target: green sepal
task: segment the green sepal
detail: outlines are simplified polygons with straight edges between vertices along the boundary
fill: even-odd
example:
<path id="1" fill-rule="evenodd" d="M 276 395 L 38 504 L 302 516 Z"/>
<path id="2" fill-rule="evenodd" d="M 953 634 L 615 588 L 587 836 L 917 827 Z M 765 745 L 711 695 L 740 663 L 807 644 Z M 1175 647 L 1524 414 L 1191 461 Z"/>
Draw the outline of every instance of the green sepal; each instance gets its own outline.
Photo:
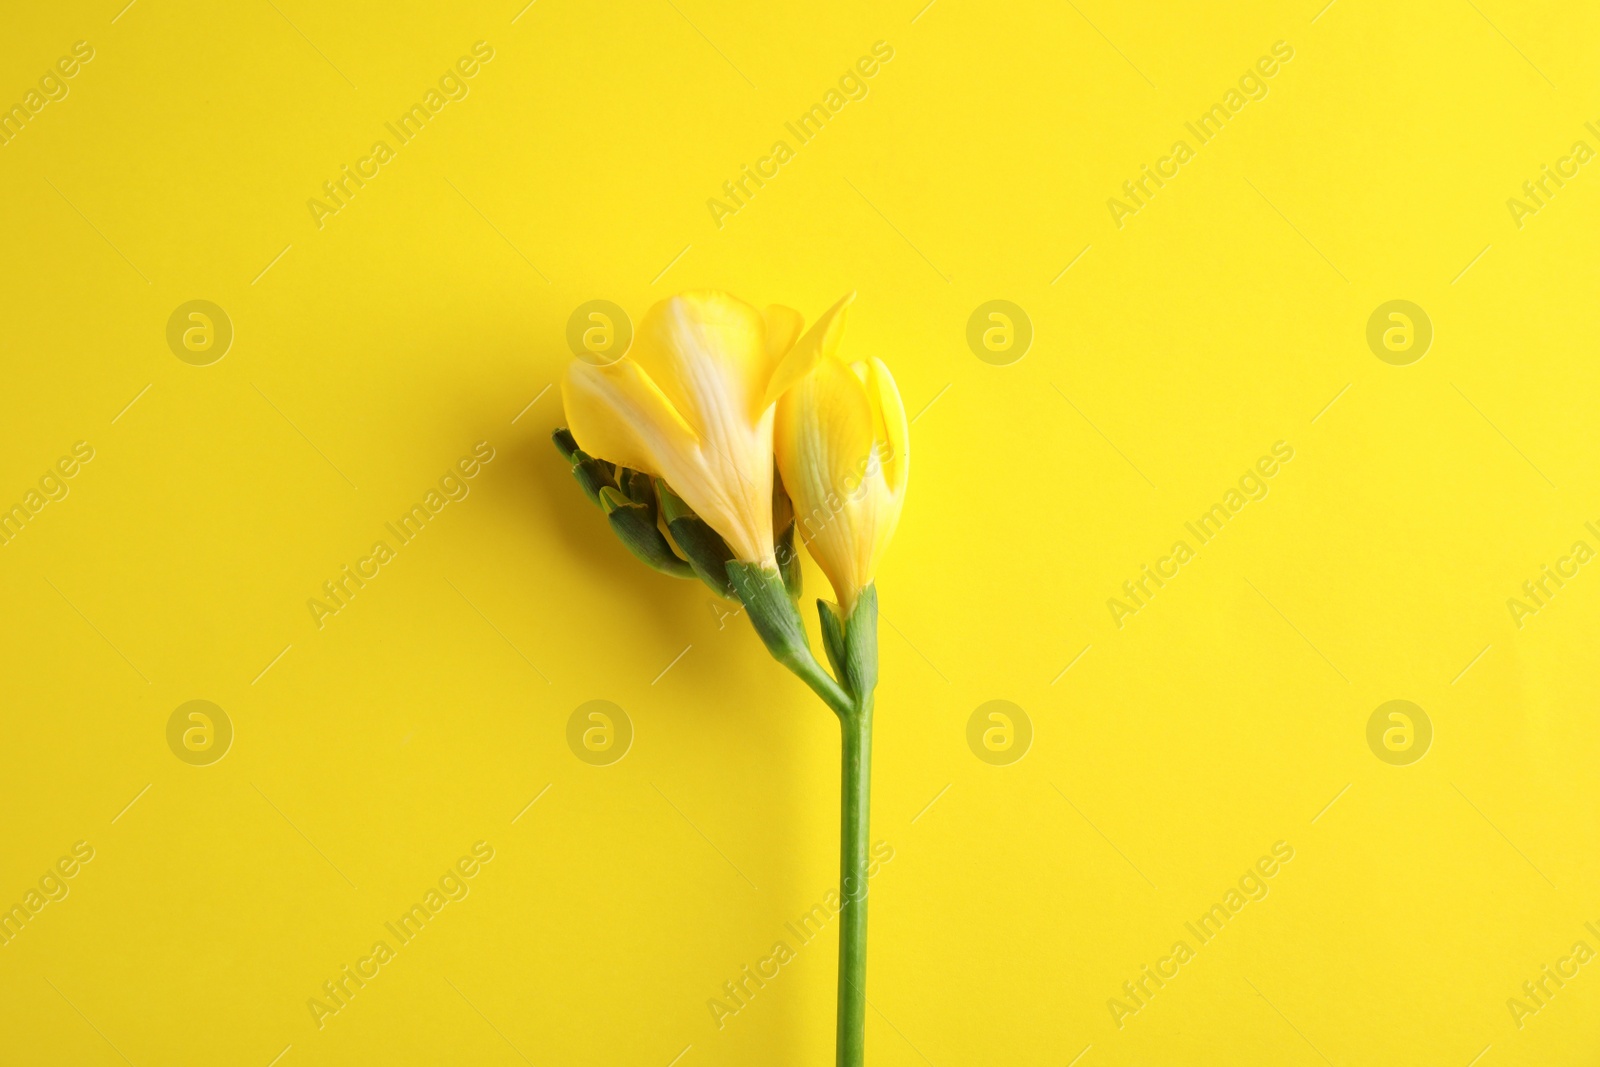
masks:
<path id="1" fill-rule="evenodd" d="M 838 614 L 837 607 L 831 602 L 819 598 L 816 603 L 819 617 L 824 648 L 830 665 L 836 677 L 845 678 L 846 649 L 845 644 L 845 626 Z"/>
<path id="2" fill-rule="evenodd" d="M 738 599 L 728 575 L 728 567 L 734 560 L 733 553 L 721 536 L 691 510 L 664 481 L 657 479 L 655 483 L 660 502 L 662 516 L 678 548 L 688 560 L 694 571 L 711 590 L 727 599 Z"/>
<path id="3" fill-rule="evenodd" d="M 680 578 L 692 578 L 696 575 L 690 564 L 676 555 L 656 524 L 654 507 L 626 499 L 617 488 L 605 485 L 598 493 L 601 505 L 607 512 L 607 517 L 614 532 L 636 557 L 658 571 Z"/>
<path id="4" fill-rule="evenodd" d="M 877 603 L 875 585 L 869 585 L 859 594 L 855 607 L 848 619 L 841 619 L 838 606 L 819 598 L 817 604 L 824 646 L 834 672 L 858 703 L 870 696 L 876 686 L 878 673 L 877 622 Z"/>
<path id="5" fill-rule="evenodd" d="M 858 701 L 866 700 L 875 689 L 878 679 L 878 607 L 875 584 L 868 584 L 859 594 L 852 613 L 844 623 L 844 665 L 841 677 Z"/>
<path id="6" fill-rule="evenodd" d="M 734 560 L 726 565 L 729 581 L 743 604 L 754 628 L 774 658 L 802 679 L 843 719 L 857 713 L 858 708 L 844 688 L 818 664 L 811 651 L 801 616 L 777 570 L 764 568 L 758 564 Z"/>
<path id="7" fill-rule="evenodd" d="M 803 622 L 796 607 L 790 599 L 781 577 L 775 569 L 767 569 L 757 564 L 734 560 L 726 564 L 726 570 L 731 584 L 746 609 L 753 625 L 773 656 L 787 665 L 801 655 L 810 656 L 810 648 Z"/>

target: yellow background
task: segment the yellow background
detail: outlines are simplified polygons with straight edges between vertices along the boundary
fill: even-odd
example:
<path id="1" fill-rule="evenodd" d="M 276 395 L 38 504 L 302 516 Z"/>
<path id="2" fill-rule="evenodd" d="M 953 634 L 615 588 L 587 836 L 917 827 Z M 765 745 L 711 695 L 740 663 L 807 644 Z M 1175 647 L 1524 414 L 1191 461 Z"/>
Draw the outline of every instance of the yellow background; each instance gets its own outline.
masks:
<path id="1" fill-rule="evenodd" d="M 1505 603 L 1599 521 L 1595 266 L 1600 177 L 1591 163 L 1519 230 L 1505 203 L 1600 120 L 1600 17 L 1578 4 L 1320 2 L 1169 6 L 1101 2 L 768 5 L 702 0 L 472 5 L 104 2 L 13 9 L 0 48 L 0 102 L 17 101 L 80 38 L 96 55 L 0 155 L 7 251 L 1 262 L 0 504 L 16 503 L 80 439 L 96 455 L 0 554 L 5 620 L 0 904 L 17 901 L 79 839 L 96 855 L 0 954 L 0 1060 L 86 1064 L 602 1063 L 656 1066 L 831 1063 L 835 923 L 719 1030 L 706 1004 L 835 884 L 838 735 L 834 719 L 698 586 L 649 573 L 617 544 L 551 448 L 570 311 L 602 297 L 635 315 L 669 292 L 709 285 L 816 313 L 857 288 L 846 351 L 888 360 L 915 420 L 911 497 L 879 584 L 884 612 L 872 832 L 896 851 L 872 883 L 869 1060 L 871 1064 L 1580 1064 L 1600 1044 L 1600 964 L 1590 963 L 1519 1030 L 1505 1002 L 1600 923 L 1599 567 L 1591 564 L 1518 629 Z M 481 439 L 497 451 L 470 489 L 319 631 L 305 605 Z M 1296 449 L 1271 486 L 1120 630 L 1105 604 L 1280 439 Z M 319 1030 L 306 1004 L 478 840 L 496 849 L 470 888 Z M 1144 1009 L 1117 1028 L 1106 1005 L 1280 839 L 1296 856 Z M 495 58 L 322 229 L 305 206 L 480 39 Z M 1281 39 L 1295 58 L 1120 230 L 1106 204 Z M 1436 338 L 1420 363 L 1390 367 L 1366 347 L 1367 316 L 1395 297 L 1425 308 Z M 1023 306 L 1037 334 L 1021 362 L 992 367 L 966 347 L 967 316 L 991 298 Z M 237 733 L 223 761 L 189 767 L 166 746 L 168 716 L 191 698 L 221 705 Z M 567 716 L 591 698 L 625 708 L 636 737 L 620 763 L 590 767 L 566 746 Z M 222 306 L 237 332 L 225 359 L 191 367 L 166 346 L 167 317 L 191 298 Z M 1368 716 L 1392 698 L 1425 708 L 1436 736 L 1420 763 L 1388 766 L 1366 744 Z M 1022 706 L 1036 735 L 1021 762 L 992 767 L 967 747 L 968 716 L 994 698 Z M 879 40 L 895 55 L 809 145 L 783 130 Z M 782 137 L 797 157 L 719 229 L 705 202 Z"/>

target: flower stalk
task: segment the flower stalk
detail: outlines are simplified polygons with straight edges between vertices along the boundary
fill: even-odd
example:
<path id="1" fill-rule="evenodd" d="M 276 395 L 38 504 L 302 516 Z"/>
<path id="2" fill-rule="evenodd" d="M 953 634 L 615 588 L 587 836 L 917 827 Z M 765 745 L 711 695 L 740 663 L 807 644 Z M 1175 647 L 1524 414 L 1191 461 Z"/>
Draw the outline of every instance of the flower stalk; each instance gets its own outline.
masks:
<path id="1" fill-rule="evenodd" d="M 822 599 L 817 602 L 825 649 L 838 680 L 823 669 L 812 653 L 799 614 L 778 572 L 735 562 L 728 565 L 729 577 L 755 628 L 774 657 L 804 681 L 837 714 L 841 729 L 840 874 L 839 976 L 837 998 L 837 1067 L 861 1067 L 864 1061 L 866 990 L 867 918 L 872 727 L 877 667 L 877 596 L 873 584 L 860 591 L 853 612 L 842 618 L 836 606 Z"/>
<path id="2" fill-rule="evenodd" d="M 865 1037 L 867 931 L 867 870 L 870 833 L 870 787 L 873 699 L 869 693 L 850 714 L 840 717 L 842 737 L 840 867 L 841 897 L 838 976 L 836 1060 L 838 1067 L 861 1067 L 864 1061 Z"/>
<path id="3" fill-rule="evenodd" d="M 872 727 L 877 661 L 876 590 L 869 584 L 842 630 L 842 676 L 852 688 L 853 707 L 840 717 L 842 744 L 841 777 L 840 887 L 841 896 L 836 1054 L 838 1067 L 862 1067 L 865 1043 L 868 868 Z M 819 600 L 819 613 L 826 620 L 833 612 L 832 606 Z"/>

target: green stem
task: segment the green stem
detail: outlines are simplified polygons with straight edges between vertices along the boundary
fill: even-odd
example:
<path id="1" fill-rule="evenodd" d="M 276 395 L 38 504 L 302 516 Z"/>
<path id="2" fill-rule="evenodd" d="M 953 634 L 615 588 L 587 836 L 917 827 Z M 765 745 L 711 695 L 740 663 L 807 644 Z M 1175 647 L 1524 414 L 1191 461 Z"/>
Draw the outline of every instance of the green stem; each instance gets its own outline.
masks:
<path id="1" fill-rule="evenodd" d="M 866 1000 L 865 993 L 867 943 L 867 874 L 870 820 L 869 802 L 873 701 L 869 693 L 850 714 L 841 714 L 842 743 L 840 890 L 841 897 L 837 1021 L 837 1067 L 861 1067 L 864 1061 Z"/>
<path id="2" fill-rule="evenodd" d="M 807 648 L 780 660 L 793 673 L 806 683 L 813 691 L 842 721 L 854 713 L 854 705 L 847 691 L 824 670 Z"/>
<path id="3" fill-rule="evenodd" d="M 856 599 L 849 614 L 841 619 L 831 606 L 819 601 L 825 641 L 839 678 L 832 677 L 814 658 L 801 618 L 777 569 L 731 559 L 725 566 L 729 584 L 746 607 L 750 621 L 773 656 L 804 681 L 839 717 L 842 735 L 839 983 L 837 1017 L 837 1067 L 862 1067 L 864 1061 L 867 888 L 870 820 L 869 805 L 873 692 L 877 676 L 876 593 L 870 584 Z"/>

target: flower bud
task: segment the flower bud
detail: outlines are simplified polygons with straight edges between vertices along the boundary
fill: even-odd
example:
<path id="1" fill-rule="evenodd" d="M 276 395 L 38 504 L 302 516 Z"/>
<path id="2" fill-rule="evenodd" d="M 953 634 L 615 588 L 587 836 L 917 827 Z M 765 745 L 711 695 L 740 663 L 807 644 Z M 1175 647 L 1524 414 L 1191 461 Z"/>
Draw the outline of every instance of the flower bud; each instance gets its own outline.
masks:
<path id="1" fill-rule="evenodd" d="M 897 526 L 904 499 L 909 467 L 908 426 L 903 405 L 889 369 L 878 359 L 848 364 L 836 355 L 847 297 L 819 321 L 797 344 L 786 365 L 804 360 L 808 367 L 779 398 L 774 443 L 783 485 L 793 500 L 798 534 L 833 586 L 844 620 L 848 620 L 864 590 L 870 586 L 882 555 Z"/>

